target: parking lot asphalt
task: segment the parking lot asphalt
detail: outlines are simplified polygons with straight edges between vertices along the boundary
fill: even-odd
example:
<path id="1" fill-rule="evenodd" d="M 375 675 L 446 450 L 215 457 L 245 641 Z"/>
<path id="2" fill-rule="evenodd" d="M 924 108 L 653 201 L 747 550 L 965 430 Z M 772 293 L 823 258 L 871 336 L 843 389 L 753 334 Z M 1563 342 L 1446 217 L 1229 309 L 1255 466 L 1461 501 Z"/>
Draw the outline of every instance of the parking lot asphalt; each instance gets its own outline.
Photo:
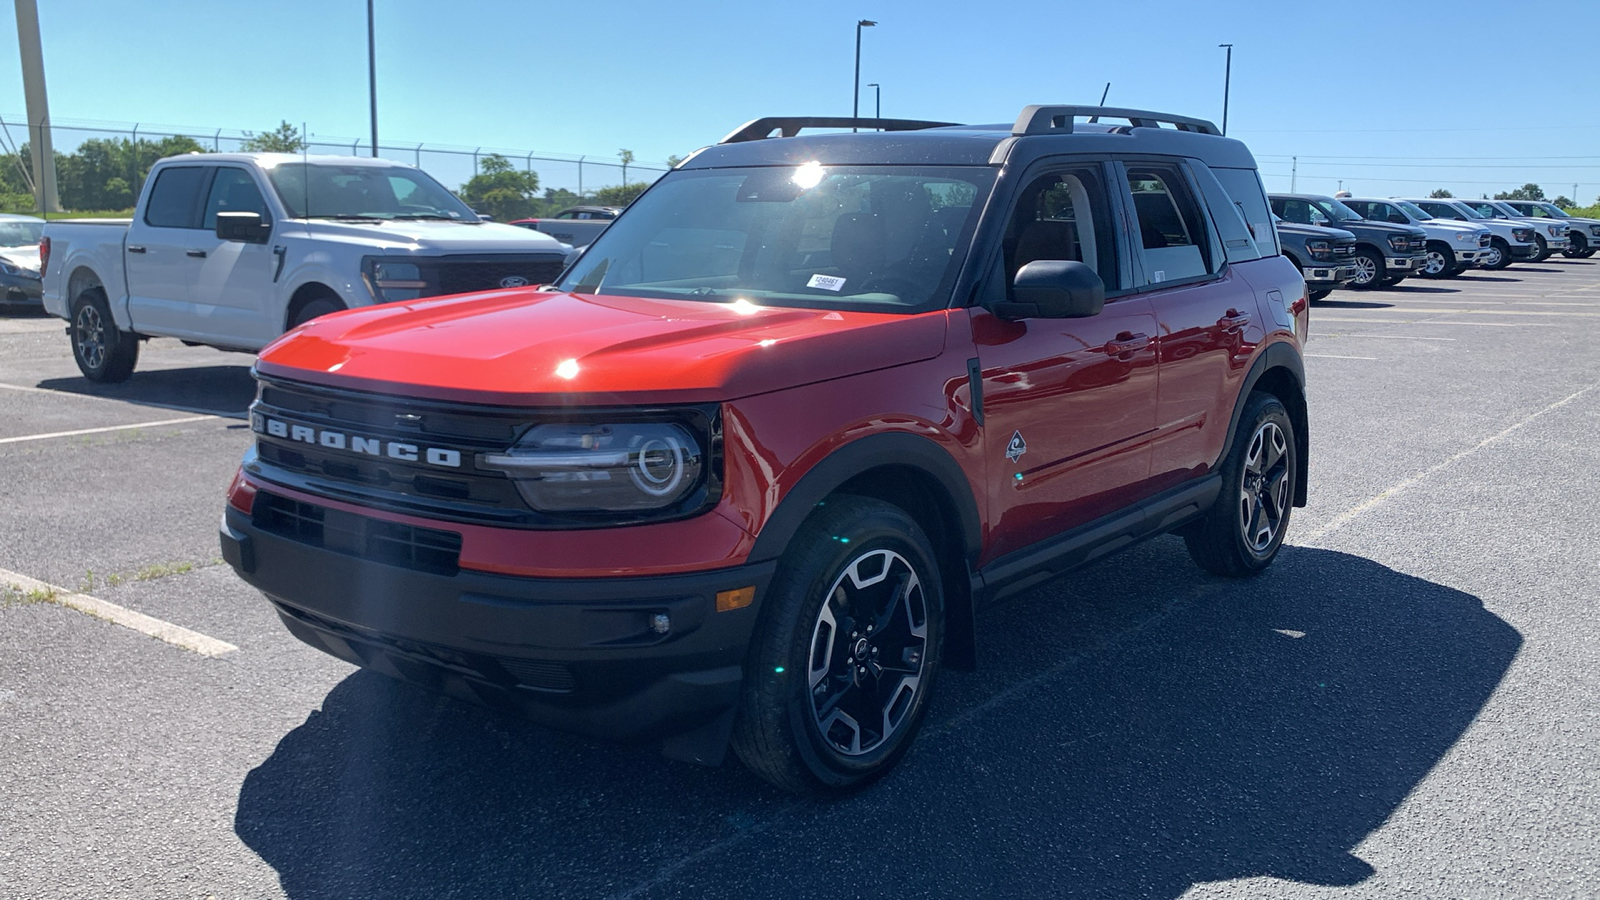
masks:
<path id="1" fill-rule="evenodd" d="M 1445 281 L 1407 281 L 1394 291 L 1341 292 L 1313 308 L 1307 364 L 1312 416 L 1310 506 L 1297 511 L 1280 562 L 1260 578 L 1235 583 L 1202 575 L 1174 537 L 1151 541 L 979 614 L 980 670 L 943 676 L 925 730 L 899 770 L 877 786 L 842 801 L 799 800 L 771 789 L 730 762 L 715 770 L 666 761 L 653 751 L 585 741 L 393 682 L 301 646 L 218 558 L 215 533 L 225 487 L 250 436 L 238 418 L 253 395 L 246 357 L 152 340 L 130 383 L 93 387 L 78 376 L 58 320 L 0 316 L 0 568 L 94 596 L 239 647 L 212 659 L 39 598 L 13 594 L 0 604 L 0 897 L 688 897 L 1587 898 L 1600 893 L 1600 488 L 1588 474 L 1600 467 L 1600 261 L 1558 259 Z"/>

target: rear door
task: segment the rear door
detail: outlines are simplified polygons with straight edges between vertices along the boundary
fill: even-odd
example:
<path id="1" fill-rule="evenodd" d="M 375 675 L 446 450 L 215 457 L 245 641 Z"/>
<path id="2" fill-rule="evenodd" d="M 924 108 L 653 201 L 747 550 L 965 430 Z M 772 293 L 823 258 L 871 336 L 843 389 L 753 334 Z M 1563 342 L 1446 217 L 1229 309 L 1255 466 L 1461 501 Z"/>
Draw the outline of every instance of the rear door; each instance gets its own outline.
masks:
<path id="1" fill-rule="evenodd" d="M 157 334 L 190 336 L 196 333 L 195 322 L 186 309 L 190 286 L 189 250 L 200 222 L 200 206 L 211 168 L 203 165 L 174 165 L 157 170 L 142 212 L 130 226 L 124 255 L 128 284 L 130 318 L 135 331 Z"/>
<path id="2" fill-rule="evenodd" d="M 1076 162 L 1039 167 L 1026 177 L 1009 213 L 1002 249 L 991 262 L 979 302 L 987 306 L 1006 299 L 1015 270 L 1035 260 L 1077 260 L 1096 269 L 1108 288 L 1103 312 L 1090 318 L 1001 320 L 980 306 L 969 309 L 982 383 L 985 441 L 990 457 L 991 557 L 1014 551 L 1132 504 L 1143 497 L 1150 468 L 1150 440 L 1155 424 L 1157 324 L 1146 296 L 1127 291 L 1126 251 L 1107 166 L 1099 162 Z"/>
<path id="3" fill-rule="evenodd" d="M 245 347 L 260 347 L 284 331 L 283 313 L 276 300 L 273 279 L 276 260 L 269 242 L 251 243 L 221 240 L 215 233 L 217 214 L 222 211 L 255 212 L 268 224 L 273 220 L 260 185 L 250 170 L 239 166 L 216 166 L 202 209 L 200 229 L 193 233 L 186 257 L 189 268 L 190 297 L 195 311 L 209 323 L 208 331 L 216 342 Z"/>

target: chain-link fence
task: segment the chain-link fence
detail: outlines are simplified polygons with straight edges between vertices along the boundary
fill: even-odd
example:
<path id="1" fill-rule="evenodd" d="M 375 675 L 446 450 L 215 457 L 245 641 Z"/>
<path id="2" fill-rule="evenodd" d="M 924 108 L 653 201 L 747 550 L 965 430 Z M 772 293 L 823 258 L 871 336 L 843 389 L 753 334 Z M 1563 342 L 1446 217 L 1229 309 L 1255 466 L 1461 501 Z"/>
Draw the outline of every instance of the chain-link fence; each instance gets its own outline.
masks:
<path id="1" fill-rule="evenodd" d="M 77 212 L 131 208 L 151 164 L 164 153 L 195 149 L 212 152 L 239 152 L 255 134 L 243 130 L 112 124 L 58 119 L 49 126 L 57 163 L 57 179 L 63 208 Z M 379 138 L 380 157 L 417 166 L 454 191 L 477 173 L 484 158 L 494 154 L 505 158 L 519 171 L 536 172 L 541 191 L 564 190 L 585 198 L 600 188 L 653 181 L 667 170 L 665 163 L 623 165 L 617 155 L 577 155 L 498 147 L 392 142 Z M 36 132 L 21 115 L 0 115 L 0 205 L 11 212 L 37 208 L 32 197 L 34 181 L 27 145 Z M 371 140 L 324 135 L 308 130 L 303 135 L 306 153 L 351 156 L 371 156 Z"/>

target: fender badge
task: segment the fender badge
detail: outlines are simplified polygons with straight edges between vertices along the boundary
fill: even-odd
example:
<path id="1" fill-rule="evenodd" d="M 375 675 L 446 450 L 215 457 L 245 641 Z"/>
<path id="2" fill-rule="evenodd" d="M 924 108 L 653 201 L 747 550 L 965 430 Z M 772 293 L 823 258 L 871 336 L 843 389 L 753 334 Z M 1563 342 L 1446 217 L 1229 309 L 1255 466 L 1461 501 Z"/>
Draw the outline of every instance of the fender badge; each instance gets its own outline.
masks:
<path id="1" fill-rule="evenodd" d="M 1008 460 L 1014 463 L 1017 462 L 1027 449 L 1026 444 L 1019 430 L 1014 432 L 1006 447 L 1005 455 Z"/>

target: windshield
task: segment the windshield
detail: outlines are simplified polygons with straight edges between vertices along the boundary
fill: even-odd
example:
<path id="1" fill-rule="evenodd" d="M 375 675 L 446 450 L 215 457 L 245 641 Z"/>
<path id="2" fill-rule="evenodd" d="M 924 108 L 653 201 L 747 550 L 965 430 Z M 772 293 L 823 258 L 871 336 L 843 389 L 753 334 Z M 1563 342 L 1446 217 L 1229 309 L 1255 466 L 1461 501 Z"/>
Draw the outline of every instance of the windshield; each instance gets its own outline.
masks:
<path id="1" fill-rule="evenodd" d="M 1550 217 L 1559 218 L 1571 218 L 1571 216 L 1564 210 L 1552 203 L 1539 203 L 1535 205 L 1540 209 L 1544 210 Z"/>
<path id="2" fill-rule="evenodd" d="M 945 306 L 977 216 L 992 185 L 995 171 L 986 167 L 825 167 L 814 162 L 799 166 L 674 171 L 646 193 L 609 227 L 560 281 L 559 289 L 582 293 L 754 303 L 774 306 L 905 312 Z"/>
<path id="3" fill-rule="evenodd" d="M 469 222 L 480 221 L 472 211 L 446 189 L 420 170 L 404 167 L 329 164 L 325 163 L 285 163 L 269 169 L 269 179 L 291 217 L 296 218 L 411 219 L 439 219 Z"/>
<path id="4" fill-rule="evenodd" d="M 1397 206 L 1417 220 L 1426 221 L 1434 218 L 1420 207 L 1407 201 L 1392 201 Z"/>
<path id="5" fill-rule="evenodd" d="M 14 220 L 0 221 L 0 247 L 11 248 L 37 246 L 41 240 L 43 221 Z"/>
<path id="6" fill-rule="evenodd" d="M 1355 221 L 1361 220 L 1363 217 L 1338 200 L 1315 200 L 1311 203 L 1332 220 L 1336 222 Z"/>
<path id="7" fill-rule="evenodd" d="M 1484 220 L 1490 217 L 1482 214 L 1472 207 L 1465 204 L 1458 204 L 1453 207 L 1470 219 Z"/>

